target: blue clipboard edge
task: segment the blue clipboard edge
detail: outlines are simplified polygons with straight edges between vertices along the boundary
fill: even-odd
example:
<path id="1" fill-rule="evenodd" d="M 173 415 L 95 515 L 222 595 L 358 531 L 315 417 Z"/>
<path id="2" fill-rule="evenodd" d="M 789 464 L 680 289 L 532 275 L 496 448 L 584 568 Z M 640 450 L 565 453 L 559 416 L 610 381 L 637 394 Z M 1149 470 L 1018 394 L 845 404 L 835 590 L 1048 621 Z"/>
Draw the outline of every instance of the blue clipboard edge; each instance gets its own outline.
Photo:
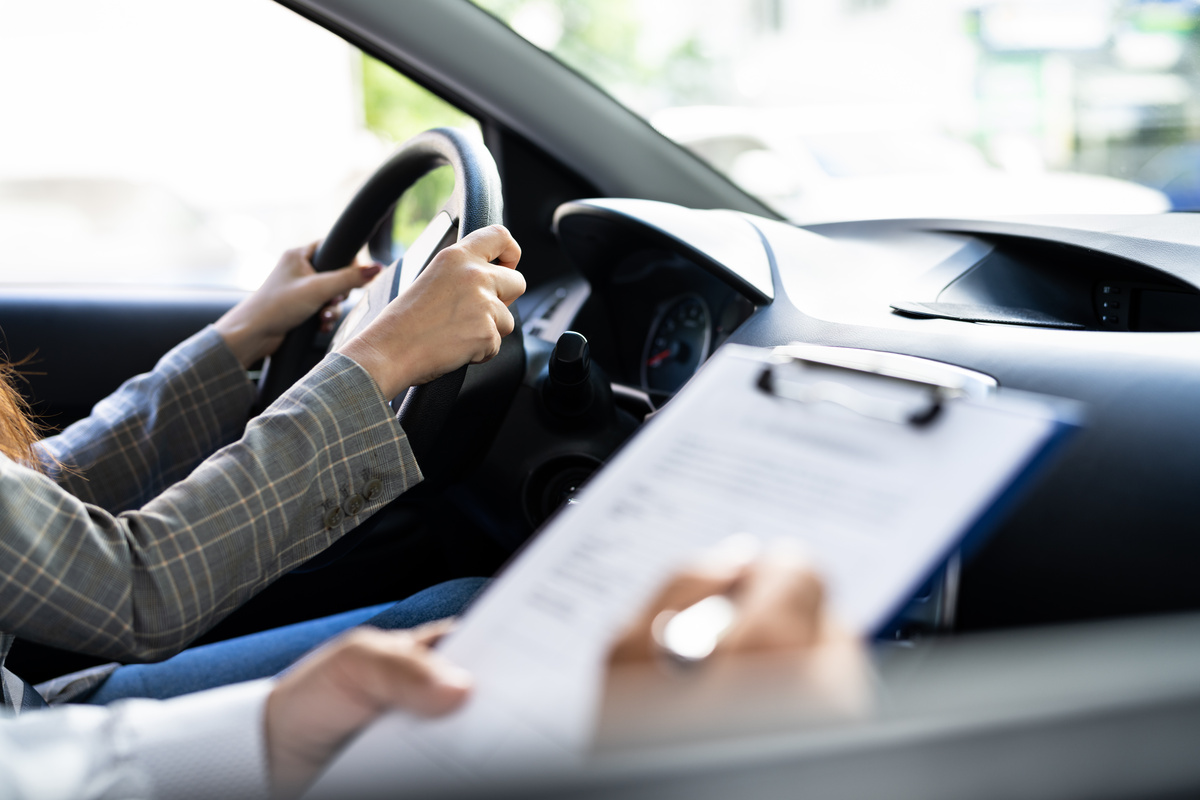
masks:
<path id="1" fill-rule="evenodd" d="M 1086 410 L 1084 404 L 1074 400 L 1001 387 L 995 390 L 984 402 L 998 402 L 1011 407 L 1014 412 L 1032 414 L 1050 418 L 1053 424 L 1041 447 L 1034 451 L 1019 469 L 1015 478 L 1004 485 L 974 520 L 966 526 L 962 535 L 947 547 L 941 555 L 931 563 L 930 569 L 914 582 L 903 600 L 899 602 L 885 623 L 871 634 L 874 639 L 882 639 L 904 621 L 903 615 L 913 599 L 912 595 L 948 564 L 950 558 L 958 552 L 965 563 L 1015 508 L 1064 450 L 1066 445 L 1086 423 Z"/>

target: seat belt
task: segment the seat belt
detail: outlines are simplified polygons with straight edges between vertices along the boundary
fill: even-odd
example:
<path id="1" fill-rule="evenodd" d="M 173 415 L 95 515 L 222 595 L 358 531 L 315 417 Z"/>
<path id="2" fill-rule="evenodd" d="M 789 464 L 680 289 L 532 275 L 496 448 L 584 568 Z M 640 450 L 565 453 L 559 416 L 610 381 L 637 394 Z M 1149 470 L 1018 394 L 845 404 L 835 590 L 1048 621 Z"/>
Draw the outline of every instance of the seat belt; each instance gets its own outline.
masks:
<path id="1" fill-rule="evenodd" d="M 3 708 L 11 712 L 15 715 L 19 715 L 27 711 L 48 708 L 48 705 L 39 693 L 29 684 L 6 668 L 0 667 L 0 694 L 2 692 Z"/>

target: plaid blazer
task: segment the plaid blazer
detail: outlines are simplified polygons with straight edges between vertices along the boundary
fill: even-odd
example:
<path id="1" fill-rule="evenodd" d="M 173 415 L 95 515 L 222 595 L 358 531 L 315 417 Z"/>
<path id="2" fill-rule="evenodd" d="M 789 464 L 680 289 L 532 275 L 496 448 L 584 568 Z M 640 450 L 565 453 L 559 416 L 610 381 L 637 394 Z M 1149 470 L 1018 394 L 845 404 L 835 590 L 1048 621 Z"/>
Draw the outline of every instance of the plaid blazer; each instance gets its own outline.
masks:
<path id="1" fill-rule="evenodd" d="M 358 522 L 422 479 L 402 429 L 370 376 L 352 360 L 333 353 L 248 425 L 240 439 L 221 448 L 239 432 L 254 394 L 245 374 L 216 331 L 209 327 L 169 352 L 151 372 L 131 380 L 95 408 L 91 416 L 43 442 L 44 451 L 68 465 L 47 476 L 0 457 L 0 667 L 14 636 L 122 661 L 158 660 L 173 655 L 283 573 L 330 545 Z"/>

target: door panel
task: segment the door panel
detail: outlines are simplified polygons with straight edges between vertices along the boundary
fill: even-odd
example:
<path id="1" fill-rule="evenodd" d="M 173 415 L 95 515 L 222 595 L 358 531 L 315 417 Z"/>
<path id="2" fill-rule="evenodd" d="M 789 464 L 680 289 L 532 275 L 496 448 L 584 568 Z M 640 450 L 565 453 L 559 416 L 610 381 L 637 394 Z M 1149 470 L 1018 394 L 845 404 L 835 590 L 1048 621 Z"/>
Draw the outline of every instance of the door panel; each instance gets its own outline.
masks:
<path id="1" fill-rule="evenodd" d="M 51 287 L 35 289 L 6 289 L 0 297 L 0 346 L 7 357 L 14 361 L 29 359 L 23 370 L 28 382 L 22 386 L 43 422 L 57 429 L 87 414 L 92 406 L 128 378 L 152 368 L 161 354 L 219 317 L 242 296 L 240 292 L 149 291 L 118 287 L 90 290 Z"/>

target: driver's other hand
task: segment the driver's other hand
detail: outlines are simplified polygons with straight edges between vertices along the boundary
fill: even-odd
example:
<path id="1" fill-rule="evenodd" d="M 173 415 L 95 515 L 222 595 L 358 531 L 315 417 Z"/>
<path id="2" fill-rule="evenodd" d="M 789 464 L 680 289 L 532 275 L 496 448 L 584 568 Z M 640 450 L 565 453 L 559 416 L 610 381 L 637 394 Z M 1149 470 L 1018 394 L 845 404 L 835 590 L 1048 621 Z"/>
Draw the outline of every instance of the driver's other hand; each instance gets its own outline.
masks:
<path id="1" fill-rule="evenodd" d="M 322 310 L 322 326 L 326 327 L 337 318 L 331 305 L 351 290 L 366 285 L 382 269 L 380 264 L 353 264 L 341 269 L 319 273 L 314 270 L 311 260 L 319 243 L 312 244 L 286 251 L 260 288 L 220 318 L 214 325 L 240 362 L 247 367 L 275 351 L 289 330 Z"/>
<path id="2" fill-rule="evenodd" d="M 629 625 L 610 650 L 596 744 L 601 750 L 617 750 L 649 744 L 757 732 L 859 713 L 867 708 L 870 695 L 870 671 L 862 643 L 835 622 L 825 607 L 823 583 L 801 551 L 783 541 L 753 554 L 714 551 L 710 558 L 678 573 Z M 674 614 L 717 594 L 732 602 L 733 620 L 706 659 L 686 664 L 663 646 L 665 624 Z"/>
<path id="3" fill-rule="evenodd" d="M 463 702 L 471 689 L 471 676 L 429 648 L 445 631 L 448 620 L 407 631 L 383 631 L 366 627 L 355 629 L 326 645 L 290 669 L 279 680 L 267 699 L 264 727 L 270 779 L 275 797 L 294 797 L 300 793 L 349 739 L 387 710 L 397 709 L 423 716 L 437 716 L 453 710 Z"/>
<path id="4" fill-rule="evenodd" d="M 437 254 L 427 267 L 402 294 L 395 298 L 371 324 L 340 348 L 340 352 L 360 363 L 375 380 L 387 398 L 393 398 L 412 386 L 425 383 L 469 363 L 483 363 L 498 354 L 502 337 L 512 332 L 515 322 L 508 308 L 526 289 L 524 278 L 516 269 L 522 251 L 506 227 L 495 225 L 475 231 Z"/>

